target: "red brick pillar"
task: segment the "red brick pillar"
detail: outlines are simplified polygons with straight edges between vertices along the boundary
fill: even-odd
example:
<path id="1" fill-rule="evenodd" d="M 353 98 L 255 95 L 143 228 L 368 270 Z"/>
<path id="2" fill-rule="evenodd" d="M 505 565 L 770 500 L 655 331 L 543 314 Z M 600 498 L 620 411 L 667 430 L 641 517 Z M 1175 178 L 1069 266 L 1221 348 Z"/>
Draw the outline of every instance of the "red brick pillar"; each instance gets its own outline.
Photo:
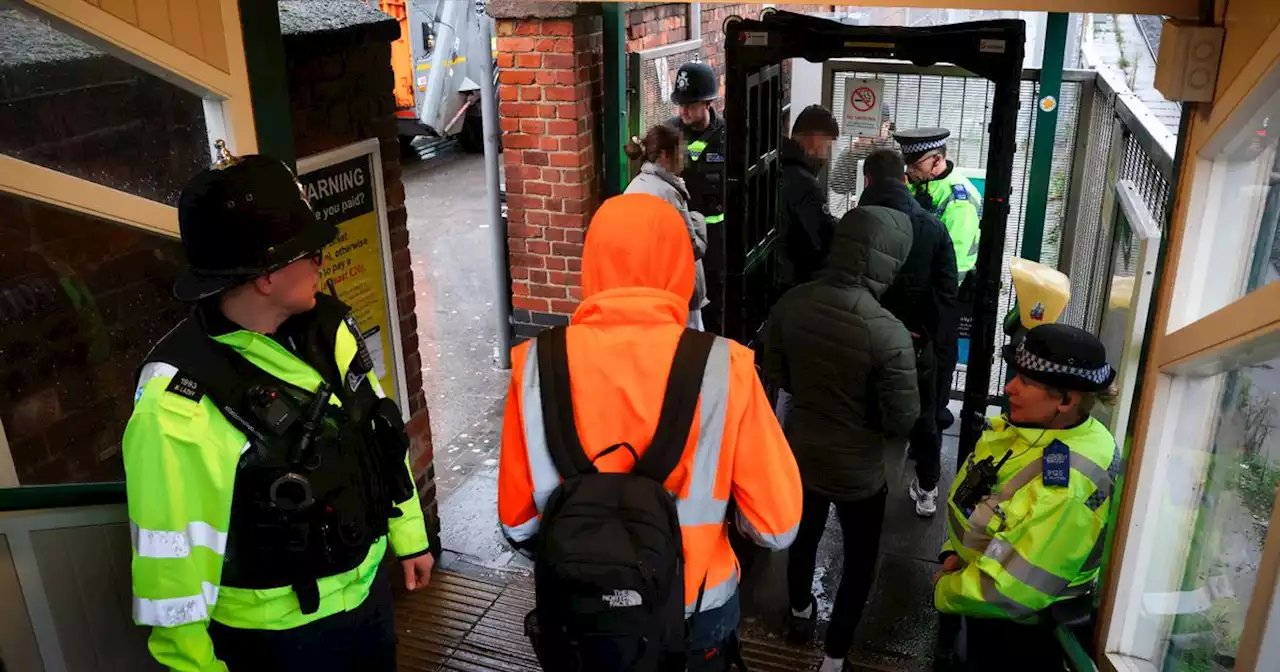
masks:
<path id="1" fill-rule="evenodd" d="M 501 71 L 498 93 L 508 197 L 508 234 L 513 296 L 513 323 L 517 338 L 528 338 L 547 326 L 565 324 L 581 299 L 581 255 L 586 226 L 600 199 L 601 149 L 599 145 L 602 97 L 602 32 L 600 16 L 574 16 L 546 18 L 497 18 L 497 48 Z"/>

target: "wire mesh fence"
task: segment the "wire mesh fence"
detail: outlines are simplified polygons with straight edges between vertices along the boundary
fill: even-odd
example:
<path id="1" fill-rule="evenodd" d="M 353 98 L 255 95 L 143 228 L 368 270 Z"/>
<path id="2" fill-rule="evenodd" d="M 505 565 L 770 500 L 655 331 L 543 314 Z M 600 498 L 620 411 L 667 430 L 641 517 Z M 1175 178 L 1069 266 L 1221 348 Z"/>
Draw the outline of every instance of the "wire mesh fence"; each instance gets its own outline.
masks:
<path id="1" fill-rule="evenodd" d="M 654 125 L 662 123 L 678 114 L 677 106 L 669 101 L 678 70 L 684 63 L 701 61 L 702 40 L 685 41 L 662 47 L 631 53 L 628 85 L 631 91 L 630 115 L 633 134 L 640 135 Z"/>
<path id="2" fill-rule="evenodd" d="M 849 81 L 859 79 L 883 79 L 883 100 L 888 109 L 884 119 L 895 129 L 942 127 L 952 131 L 948 143 L 948 157 L 960 169 L 972 175 L 985 175 L 989 142 L 987 130 L 991 121 L 994 87 L 988 80 L 957 70 L 943 74 L 916 74 L 898 71 L 886 71 L 866 62 L 849 61 L 828 64 L 833 76 L 829 106 L 843 127 Z M 1082 82 L 1064 80 L 1059 98 L 1058 124 L 1051 167 L 1049 192 L 1041 246 L 1041 262 L 1056 267 L 1063 231 L 1080 114 Z M 1012 258 L 1020 254 L 1023 237 L 1027 189 L 1029 185 L 1039 86 L 1035 71 L 1030 71 L 1021 86 L 1010 202 L 1010 212 L 1002 258 L 1002 279 L 998 315 L 1003 316 L 1014 304 L 1009 268 Z M 856 168 L 857 161 L 880 147 L 898 148 L 890 137 L 865 139 L 842 135 L 833 153 L 832 173 L 827 176 L 829 208 L 837 218 L 856 205 L 857 185 L 862 180 Z M 1001 393 L 1006 367 L 999 354 L 1004 340 L 997 338 L 988 393 L 995 396 Z M 953 380 L 953 391 L 963 391 L 966 381 L 964 366 L 960 366 Z"/>

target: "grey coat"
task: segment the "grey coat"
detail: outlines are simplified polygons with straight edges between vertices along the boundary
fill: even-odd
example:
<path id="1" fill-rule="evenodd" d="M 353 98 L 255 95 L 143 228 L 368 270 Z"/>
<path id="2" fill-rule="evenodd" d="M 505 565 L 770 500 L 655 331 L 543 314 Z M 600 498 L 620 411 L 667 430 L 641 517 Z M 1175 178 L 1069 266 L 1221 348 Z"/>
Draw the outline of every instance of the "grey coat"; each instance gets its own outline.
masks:
<path id="1" fill-rule="evenodd" d="M 693 248 L 696 275 L 694 292 L 689 304 L 690 310 L 698 310 L 708 304 L 705 273 L 702 259 L 707 250 L 707 225 L 702 214 L 688 208 L 689 193 L 682 178 L 653 162 L 644 162 L 640 172 L 627 187 L 625 193 L 643 193 L 657 196 L 667 201 L 684 217 Z"/>
<path id="2" fill-rule="evenodd" d="M 827 263 L 816 280 L 788 291 L 774 307 L 767 327 L 763 371 L 767 380 L 793 394 L 785 430 L 800 469 L 804 488 L 836 501 L 854 501 L 875 495 L 886 482 L 884 452 L 901 448 L 920 411 L 914 348 L 908 330 L 878 302 L 896 276 L 913 244 L 912 221 L 904 213 L 884 207 L 858 207 L 846 214 L 836 226 Z"/>

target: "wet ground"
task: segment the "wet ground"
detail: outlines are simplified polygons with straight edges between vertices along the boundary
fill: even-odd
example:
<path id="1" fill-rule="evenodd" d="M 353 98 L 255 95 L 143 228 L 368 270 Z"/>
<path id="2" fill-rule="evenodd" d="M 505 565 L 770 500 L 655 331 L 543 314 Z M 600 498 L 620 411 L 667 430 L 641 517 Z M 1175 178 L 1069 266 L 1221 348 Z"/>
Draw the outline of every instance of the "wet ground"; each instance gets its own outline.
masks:
<path id="1" fill-rule="evenodd" d="M 404 175 L 410 219 L 410 238 L 419 293 L 417 300 L 420 345 L 434 441 L 443 548 L 442 570 L 494 587 L 488 591 L 526 590 L 532 563 L 506 546 L 497 524 L 496 497 L 502 406 L 509 373 L 495 367 L 496 334 L 493 315 L 493 285 L 482 157 L 461 154 L 406 165 Z M 937 622 L 932 608 L 931 577 L 937 568 L 936 555 L 945 534 L 944 518 L 919 519 L 905 490 L 912 476 L 912 465 L 899 455 L 889 461 L 890 492 L 875 580 L 850 658 L 851 670 L 930 670 Z M 744 630 L 754 651 L 769 651 L 779 640 L 786 614 L 785 577 L 786 553 L 759 552 L 743 580 Z M 814 590 L 819 599 L 820 615 L 827 616 L 841 575 L 842 546 L 838 522 L 832 517 L 820 548 Z M 948 488 L 954 469 L 955 427 L 945 441 L 942 489 Z M 812 657 L 796 657 L 795 666 L 778 669 L 806 669 Z"/>

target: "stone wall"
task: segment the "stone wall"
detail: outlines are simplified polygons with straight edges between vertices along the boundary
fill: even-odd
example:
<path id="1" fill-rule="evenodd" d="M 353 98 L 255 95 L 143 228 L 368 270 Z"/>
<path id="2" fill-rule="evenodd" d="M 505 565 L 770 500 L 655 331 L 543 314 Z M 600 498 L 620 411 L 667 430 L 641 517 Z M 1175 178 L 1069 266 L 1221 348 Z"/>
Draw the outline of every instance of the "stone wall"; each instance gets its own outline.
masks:
<path id="1" fill-rule="evenodd" d="M 422 367 L 418 344 L 415 294 L 396 126 L 393 73 L 390 64 L 391 42 L 399 35 L 398 23 L 377 12 L 344 11 L 340 22 L 329 21 L 312 11 L 293 16 L 285 14 L 288 3 L 280 3 L 296 154 L 301 158 L 374 136 L 380 139 L 384 190 L 386 196 L 395 286 L 411 418 L 408 424 L 411 462 L 433 546 L 438 554 L 439 521 L 435 490 L 432 437 L 425 394 L 422 388 Z"/>

